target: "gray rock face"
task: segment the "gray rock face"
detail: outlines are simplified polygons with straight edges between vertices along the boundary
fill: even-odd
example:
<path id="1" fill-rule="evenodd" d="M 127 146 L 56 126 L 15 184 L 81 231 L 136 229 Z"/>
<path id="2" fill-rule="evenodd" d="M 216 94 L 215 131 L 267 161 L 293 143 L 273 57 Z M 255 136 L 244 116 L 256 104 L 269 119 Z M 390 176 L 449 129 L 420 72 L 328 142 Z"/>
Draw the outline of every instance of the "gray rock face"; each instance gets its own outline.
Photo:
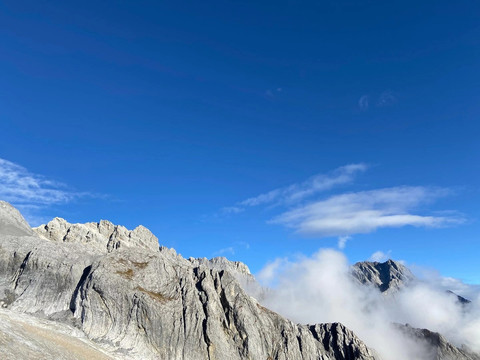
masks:
<path id="1" fill-rule="evenodd" d="M 441 334 L 425 329 L 414 328 L 408 325 L 409 324 L 403 325 L 398 324 L 397 327 L 408 336 L 426 345 L 425 347 L 431 349 L 431 352 L 428 357 L 433 360 L 480 360 L 480 355 L 472 353 L 472 352 L 465 348 L 458 348 L 447 341 Z"/>
<path id="2" fill-rule="evenodd" d="M 402 288 L 415 279 L 414 275 L 410 271 L 410 270 L 400 263 L 392 260 L 387 261 L 382 263 L 378 262 L 360 262 L 355 264 L 352 268 L 352 274 L 361 284 L 377 287 L 382 292 L 387 294 L 395 292 Z"/>
<path id="3" fill-rule="evenodd" d="M 455 293 L 450 290 L 447 290 L 447 293 L 455 298 L 457 302 L 464 306 L 471 304 L 471 301 Z"/>
<path id="4" fill-rule="evenodd" d="M 188 259 L 194 266 L 205 265 L 213 269 L 221 270 L 225 270 L 233 274 L 237 274 L 242 275 L 248 277 L 253 277 L 247 265 L 241 262 L 235 261 L 231 261 L 224 257 L 216 257 L 211 259 L 203 258 L 190 258 Z"/>
<path id="5" fill-rule="evenodd" d="M 25 220 L 21 215 L 17 209 L 16 209 L 8 203 L 0 200 L 0 233 L 5 235 L 22 236 L 26 236 L 33 235 L 33 231 Z"/>
<path id="6" fill-rule="evenodd" d="M 6 308 L 70 324 L 81 330 L 92 341 L 118 358 L 129 357 L 140 359 L 287 359 L 292 360 L 325 359 L 377 359 L 376 354 L 342 324 L 326 324 L 307 326 L 294 324 L 262 306 L 253 298 L 246 294 L 232 273 L 236 271 L 248 276 L 249 270 L 240 263 L 233 263 L 223 259 L 209 260 L 186 260 L 172 250 L 158 247 L 157 239 L 145 228 L 137 228 L 133 232 L 107 222 L 72 225 L 58 218 L 34 231 L 42 237 L 29 233 L 21 216 L 11 208 L 1 213 L 2 223 L 15 224 L 14 228 L 22 230 L 22 235 L 8 227 L 0 228 L 0 300 Z"/>

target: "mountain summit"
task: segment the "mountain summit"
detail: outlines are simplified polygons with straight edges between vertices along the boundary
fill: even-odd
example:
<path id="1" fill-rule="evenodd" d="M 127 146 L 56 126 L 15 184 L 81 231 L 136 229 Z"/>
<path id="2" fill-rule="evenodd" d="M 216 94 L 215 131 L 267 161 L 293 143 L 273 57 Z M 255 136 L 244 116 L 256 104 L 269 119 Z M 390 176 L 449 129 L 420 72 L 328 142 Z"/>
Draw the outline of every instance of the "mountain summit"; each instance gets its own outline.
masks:
<path id="1" fill-rule="evenodd" d="M 352 270 L 353 276 L 362 284 L 376 287 L 383 293 L 390 293 L 395 292 L 414 280 L 415 278 L 408 268 L 399 262 L 389 260 L 383 263 L 379 262 L 359 262 L 353 265 Z"/>

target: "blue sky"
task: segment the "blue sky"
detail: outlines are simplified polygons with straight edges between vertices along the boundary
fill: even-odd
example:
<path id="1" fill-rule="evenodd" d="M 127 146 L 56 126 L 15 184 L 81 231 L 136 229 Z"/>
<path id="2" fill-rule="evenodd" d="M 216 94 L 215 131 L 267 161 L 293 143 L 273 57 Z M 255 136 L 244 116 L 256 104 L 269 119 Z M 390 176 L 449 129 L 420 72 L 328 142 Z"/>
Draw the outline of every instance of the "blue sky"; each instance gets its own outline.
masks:
<path id="1" fill-rule="evenodd" d="M 130 228 L 143 224 L 152 230 L 164 245 L 174 247 L 186 257 L 222 255 L 246 262 L 254 272 L 273 259 L 313 253 L 322 247 L 342 247 L 351 262 L 367 259 L 378 250 L 409 263 L 437 269 L 444 275 L 457 277 L 468 282 L 480 282 L 478 263 L 480 252 L 479 236 L 480 74 L 480 3 L 473 1 L 390 1 L 170 2 L 144 1 L 130 2 L 4 1 L 0 5 L 0 196 L 20 207 L 34 226 L 57 215 L 75 223 L 107 219 Z"/>

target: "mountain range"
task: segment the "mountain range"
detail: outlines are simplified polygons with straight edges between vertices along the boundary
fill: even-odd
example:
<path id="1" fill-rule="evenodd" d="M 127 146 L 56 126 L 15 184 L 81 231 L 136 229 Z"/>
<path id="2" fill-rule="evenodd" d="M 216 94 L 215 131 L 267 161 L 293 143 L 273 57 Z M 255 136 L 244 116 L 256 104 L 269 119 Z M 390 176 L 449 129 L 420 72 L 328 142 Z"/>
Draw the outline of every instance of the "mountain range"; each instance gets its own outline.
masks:
<path id="1" fill-rule="evenodd" d="M 5 202 L 0 202 L 0 351 L 3 359 L 264 359 L 306 360 L 311 359 L 383 359 L 381 355 L 342 323 L 297 324 L 264 306 L 260 297 L 248 291 L 249 283 L 261 288 L 245 264 L 221 258 L 184 258 L 173 250 L 160 246 L 157 238 L 143 226 L 130 230 L 105 220 L 83 224 L 71 224 L 59 217 L 37 228 L 31 228 L 16 208 Z M 351 267 L 351 276 L 362 286 L 376 288 L 388 297 L 417 280 L 402 263 L 390 260 L 386 262 L 360 262 Z M 427 359 L 480 359 L 478 355 L 463 347 L 454 345 L 441 335 L 432 331 L 396 324 L 398 331 L 431 349 Z"/>

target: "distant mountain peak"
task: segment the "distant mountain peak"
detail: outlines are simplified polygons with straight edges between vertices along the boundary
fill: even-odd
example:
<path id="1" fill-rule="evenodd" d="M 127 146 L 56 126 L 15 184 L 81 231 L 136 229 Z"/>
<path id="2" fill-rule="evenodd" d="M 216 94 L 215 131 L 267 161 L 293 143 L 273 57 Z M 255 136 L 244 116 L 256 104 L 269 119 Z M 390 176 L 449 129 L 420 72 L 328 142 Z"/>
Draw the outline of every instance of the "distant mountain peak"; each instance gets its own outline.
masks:
<path id="1" fill-rule="evenodd" d="M 356 263 L 352 268 L 352 274 L 360 283 L 377 287 L 381 292 L 386 293 L 397 291 L 408 283 L 415 279 L 415 278 L 411 271 L 400 262 L 389 259 L 384 262 L 373 262 L 365 261 Z"/>
<path id="2" fill-rule="evenodd" d="M 450 295 L 456 297 L 457 302 L 458 302 L 462 305 L 467 305 L 471 303 L 471 301 L 457 294 L 450 290 L 445 291 Z"/>

